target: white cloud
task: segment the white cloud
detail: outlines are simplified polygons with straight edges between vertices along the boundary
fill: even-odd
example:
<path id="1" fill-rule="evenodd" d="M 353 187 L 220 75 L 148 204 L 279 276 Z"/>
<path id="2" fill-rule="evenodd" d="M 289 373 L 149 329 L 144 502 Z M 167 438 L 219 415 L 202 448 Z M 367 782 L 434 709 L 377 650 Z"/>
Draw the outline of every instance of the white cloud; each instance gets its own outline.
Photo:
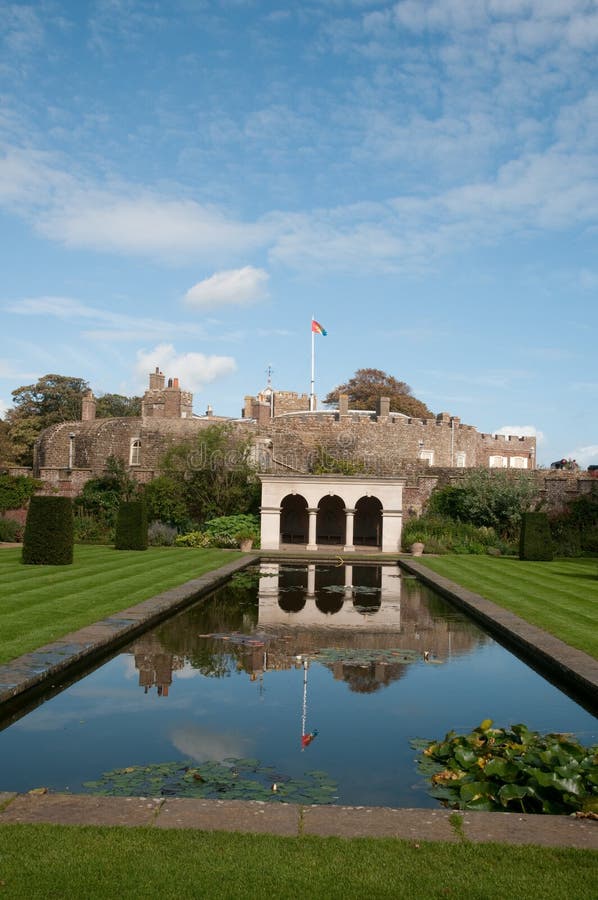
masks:
<path id="1" fill-rule="evenodd" d="M 170 735 L 170 739 L 175 747 L 182 753 L 200 762 L 207 760 L 223 760 L 229 758 L 237 758 L 244 755 L 251 743 L 249 739 L 236 734 L 226 733 L 220 734 L 201 730 L 193 726 L 186 726 L 173 729 Z"/>
<path id="2" fill-rule="evenodd" d="M 540 444 L 544 441 L 544 434 L 534 426 L 530 425 L 505 425 L 492 433 L 499 435 L 523 437 L 536 437 L 537 443 Z"/>
<path id="3" fill-rule="evenodd" d="M 8 403 L 8 402 L 1 398 L 0 399 L 0 418 L 4 418 L 7 411 L 12 408 L 12 404 Z"/>
<path id="4" fill-rule="evenodd" d="M 154 371 L 157 366 L 170 377 L 178 377 L 182 388 L 194 391 L 200 390 L 207 384 L 233 373 L 236 369 L 236 364 L 234 358 L 227 356 L 206 355 L 196 352 L 178 353 L 173 344 L 159 344 L 150 351 L 138 350 L 135 368 L 138 383 L 146 386 L 148 373 Z"/>
<path id="5" fill-rule="evenodd" d="M 15 314 L 41 317 L 46 316 L 58 318 L 72 323 L 77 320 L 85 320 L 105 327 L 88 328 L 82 332 L 83 336 L 100 341 L 126 341 L 155 340 L 170 336 L 193 334 L 198 337 L 205 337 L 204 327 L 196 323 L 178 323 L 156 319 L 127 315 L 87 305 L 69 297 L 51 296 L 41 296 L 32 298 L 26 298 L 9 304 L 5 307 L 7 311 Z"/>
<path id="6" fill-rule="evenodd" d="M 35 221 L 37 229 L 45 236 L 62 242 L 70 247 L 81 247 L 134 255 L 156 255 L 173 262 L 192 256 L 200 258 L 235 255 L 259 247 L 267 239 L 268 229 L 260 225 L 237 221 L 220 210 L 191 200 L 172 199 L 148 192 L 125 197 L 100 191 L 74 193 L 39 214 Z"/>
<path id="7" fill-rule="evenodd" d="M 264 269 L 246 266 L 239 269 L 216 272 L 211 276 L 197 283 L 187 291 L 184 298 L 187 305 L 200 309 L 230 305 L 250 305 L 264 298 L 267 293 L 268 274 Z"/>
<path id="8" fill-rule="evenodd" d="M 587 468 L 588 465 L 593 464 L 598 464 L 598 444 L 576 447 L 566 455 L 566 459 L 573 459 L 577 461 L 578 465 L 582 468 Z"/>

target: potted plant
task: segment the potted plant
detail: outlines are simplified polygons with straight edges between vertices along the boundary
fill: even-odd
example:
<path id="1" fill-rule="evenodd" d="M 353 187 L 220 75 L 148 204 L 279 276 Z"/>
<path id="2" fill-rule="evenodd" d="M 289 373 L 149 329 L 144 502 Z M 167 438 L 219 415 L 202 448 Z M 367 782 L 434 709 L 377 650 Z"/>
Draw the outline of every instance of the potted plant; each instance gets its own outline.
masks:
<path id="1" fill-rule="evenodd" d="M 236 534 L 235 537 L 241 551 L 246 552 L 251 551 L 255 537 L 255 532 L 248 529 L 243 529 Z"/>

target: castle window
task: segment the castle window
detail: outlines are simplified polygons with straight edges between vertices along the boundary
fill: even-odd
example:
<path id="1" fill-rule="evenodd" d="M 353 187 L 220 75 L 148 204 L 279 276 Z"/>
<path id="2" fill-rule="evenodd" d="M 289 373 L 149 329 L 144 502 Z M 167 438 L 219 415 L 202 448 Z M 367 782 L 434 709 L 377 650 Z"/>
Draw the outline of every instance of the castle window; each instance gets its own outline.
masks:
<path id="1" fill-rule="evenodd" d="M 427 450 L 421 449 L 418 454 L 418 458 L 423 461 L 427 461 L 428 465 L 430 466 L 434 465 L 434 450 Z"/>
<path id="2" fill-rule="evenodd" d="M 494 468 L 502 468 L 508 466 L 508 457 L 502 456 L 494 455 L 489 457 L 489 467 Z"/>
<path id="3" fill-rule="evenodd" d="M 464 468 L 466 465 L 466 453 L 463 451 L 457 451 L 455 454 L 455 466 L 459 468 Z"/>
<path id="4" fill-rule="evenodd" d="M 511 468 L 524 469 L 528 467 L 528 461 L 527 457 L 517 456 L 512 456 L 509 463 Z"/>
<path id="5" fill-rule="evenodd" d="M 139 438 L 131 439 L 130 450 L 130 457 L 129 464 L 132 466 L 136 465 L 140 465 L 141 444 L 141 440 Z"/>

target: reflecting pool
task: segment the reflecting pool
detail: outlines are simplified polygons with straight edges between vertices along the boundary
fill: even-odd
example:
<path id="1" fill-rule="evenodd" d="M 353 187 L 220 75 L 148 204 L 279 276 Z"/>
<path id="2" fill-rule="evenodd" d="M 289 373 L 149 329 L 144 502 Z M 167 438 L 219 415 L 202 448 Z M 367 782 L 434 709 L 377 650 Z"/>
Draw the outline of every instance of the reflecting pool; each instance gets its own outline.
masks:
<path id="1" fill-rule="evenodd" d="M 354 805 L 436 806 L 418 772 L 410 739 L 442 737 L 448 730 L 468 731 L 490 717 L 498 727 L 523 722 L 533 729 L 574 733 L 585 744 L 598 742 L 598 720 L 533 671 L 432 591 L 394 566 L 267 564 L 238 573 L 228 585 L 138 639 L 111 660 L 0 732 L 0 790 L 25 791 L 39 786 L 75 792 L 106 789 L 108 784 L 147 795 L 178 793 L 173 773 L 205 787 L 210 778 L 222 796 L 259 796 L 265 790 L 308 802 L 329 801 Z M 120 770 L 110 783 L 101 774 Z M 227 791 L 237 778 L 237 794 Z M 138 767 L 150 767 L 140 780 Z"/>

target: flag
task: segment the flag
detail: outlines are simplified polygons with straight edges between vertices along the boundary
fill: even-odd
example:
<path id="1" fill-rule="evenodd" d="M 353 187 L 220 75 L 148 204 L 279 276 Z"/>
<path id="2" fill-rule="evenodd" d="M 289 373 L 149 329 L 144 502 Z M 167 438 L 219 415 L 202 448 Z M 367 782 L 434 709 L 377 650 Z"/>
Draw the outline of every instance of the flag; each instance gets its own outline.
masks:
<path id="1" fill-rule="evenodd" d="M 314 319 L 312 319 L 312 323 L 311 328 L 312 332 L 325 336 L 327 335 L 327 331 Z"/>

